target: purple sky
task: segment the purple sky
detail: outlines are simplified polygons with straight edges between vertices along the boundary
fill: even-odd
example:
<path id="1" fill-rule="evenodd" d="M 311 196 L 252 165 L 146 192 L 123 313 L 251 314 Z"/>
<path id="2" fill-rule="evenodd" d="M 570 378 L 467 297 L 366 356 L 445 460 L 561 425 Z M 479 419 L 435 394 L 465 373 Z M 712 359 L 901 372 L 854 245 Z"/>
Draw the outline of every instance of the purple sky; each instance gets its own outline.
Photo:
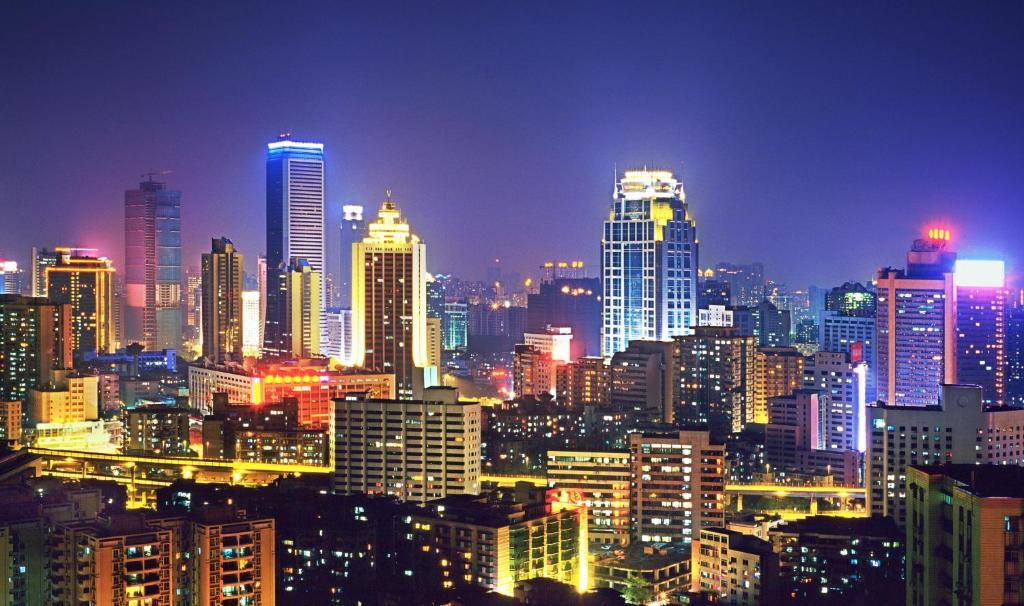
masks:
<path id="1" fill-rule="evenodd" d="M 495 256 L 524 274 L 548 258 L 581 258 L 596 268 L 601 222 L 607 213 L 613 167 L 656 165 L 677 169 L 682 161 L 691 211 L 698 221 L 703 266 L 720 260 L 764 262 L 769 274 L 794 286 L 868 277 L 879 264 L 902 264 L 904 251 L 922 227 L 936 220 L 951 225 L 961 254 L 1006 257 L 1013 271 L 1024 263 L 1020 242 L 1024 216 L 1024 3 L 861 3 L 561 2 L 325 3 L 13 2 L 0 6 L 0 182 L 0 256 L 27 262 L 30 247 L 64 243 L 99 247 L 120 265 L 123 254 L 123 192 L 149 170 L 172 169 L 168 182 L 182 191 L 185 262 L 196 266 L 211 237 L 226 235 L 246 254 L 250 268 L 264 246 L 264 145 L 283 130 L 327 144 L 330 260 L 336 269 L 340 205 L 357 201 L 375 210 L 387 186 L 428 246 L 428 269 L 479 278 Z"/>

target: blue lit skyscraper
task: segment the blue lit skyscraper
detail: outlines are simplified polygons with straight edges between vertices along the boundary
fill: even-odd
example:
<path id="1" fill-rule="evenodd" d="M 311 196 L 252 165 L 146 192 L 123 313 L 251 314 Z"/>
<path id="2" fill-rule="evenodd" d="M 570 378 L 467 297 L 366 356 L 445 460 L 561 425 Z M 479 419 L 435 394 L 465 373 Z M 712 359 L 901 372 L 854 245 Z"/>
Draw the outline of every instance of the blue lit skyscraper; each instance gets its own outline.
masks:
<path id="1" fill-rule="evenodd" d="M 674 336 L 689 334 L 696 321 L 698 248 L 695 223 L 689 215 L 682 182 L 669 171 L 645 170 L 626 171 L 616 185 L 608 219 L 604 223 L 602 250 L 603 307 L 602 312 L 602 355 L 608 357 L 625 349 L 631 340 L 667 340 Z"/>
<path id="2" fill-rule="evenodd" d="M 272 356 L 286 355 L 291 350 L 290 343 L 291 338 L 285 303 L 282 299 L 282 280 L 291 258 L 304 259 L 312 271 L 323 273 L 325 252 L 324 239 L 324 145 L 319 143 L 297 142 L 283 139 L 267 145 L 266 234 L 267 297 L 264 342 L 265 353 Z M 323 310 L 323 293 L 319 296 Z"/>
<path id="3" fill-rule="evenodd" d="M 999 260 L 974 260 L 958 259 L 955 268 L 957 320 L 957 381 L 963 384 L 979 385 L 983 388 L 982 403 L 988 405 L 1003 405 L 1005 401 L 1005 356 L 1006 298 L 1004 262 Z"/>

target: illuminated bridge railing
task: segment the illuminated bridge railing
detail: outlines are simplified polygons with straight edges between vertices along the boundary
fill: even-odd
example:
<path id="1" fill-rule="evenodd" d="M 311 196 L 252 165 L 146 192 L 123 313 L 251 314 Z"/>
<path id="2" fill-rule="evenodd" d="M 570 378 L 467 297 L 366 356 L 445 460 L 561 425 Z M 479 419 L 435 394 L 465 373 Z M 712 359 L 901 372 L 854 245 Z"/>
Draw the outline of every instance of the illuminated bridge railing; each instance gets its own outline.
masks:
<path id="1" fill-rule="evenodd" d="M 198 470 L 213 470 L 252 472 L 262 472 L 288 474 L 302 473 L 315 474 L 319 473 L 324 474 L 331 473 L 333 468 L 326 466 L 314 466 L 308 465 L 265 463 L 230 460 L 130 455 L 29 447 L 28 452 L 50 460 L 68 460 L 115 465 L 148 465 L 170 468 L 174 467 Z"/>

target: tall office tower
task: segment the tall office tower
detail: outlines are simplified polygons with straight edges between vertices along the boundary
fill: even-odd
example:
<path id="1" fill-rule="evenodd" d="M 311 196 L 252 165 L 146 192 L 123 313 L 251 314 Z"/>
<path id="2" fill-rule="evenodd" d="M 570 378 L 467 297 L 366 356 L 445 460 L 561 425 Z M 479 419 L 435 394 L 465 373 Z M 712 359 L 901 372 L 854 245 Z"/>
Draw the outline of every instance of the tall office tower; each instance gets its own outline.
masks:
<path id="1" fill-rule="evenodd" d="M 61 253 L 59 250 L 51 250 L 32 247 L 32 276 L 31 295 L 37 297 L 46 297 L 48 293 L 45 278 L 45 271 L 47 267 L 56 265 L 60 261 Z"/>
<path id="2" fill-rule="evenodd" d="M 609 404 L 610 375 L 608 365 L 601 356 L 579 358 L 574 362 L 556 368 L 556 392 L 559 403 L 572 407 L 584 405 L 605 405 Z"/>
<path id="3" fill-rule="evenodd" d="M 1007 312 L 1006 333 L 1005 377 L 1006 383 L 1006 402 L 1012 406 L 1024 406 L 1024 306 L 1018 302 Z"/>
<path id="4" fill-rule="evenodd" d="M 755 355 L 755 384 L 754 423 L 763 423 L 768 421 L 768 399 L 777 396 L 787 396 L 803 385 L 804 365 L 805 359 L 797 349 L 789 347 L 759 348 Z"/>
<path id="5" fill-rule="evenodd" d="M 57 265 L 47 267 L 45 277 L 49 299 L 55 303 L 65 303 L 71 305 L 71 332 L 73 353 L 80 356 L 89 353 L 108 353 L 113 351 L 113 316 L 112 305 L 114 269 L 110 260 L 104 257 L 76 256 L 65 249 Z"/>
<path id="6" fill-rule="evenodd" d="M 865 286 L 858 282 L 847 282 L 842 285 L 831 289 L 825 296 L 825 310 L 837 312 L 841 315 L 851 317 L 875 317 L 876 309 L 876 297 L 874 289 Z"/>
<path id="7" fill-rule="evenodd" d="M 791 322 L 791 314 L 789 310 L 779 308 L 767 299 L 756 305 L 756 319 L 757 325 L 755 331 L 758 337 L 760 347 L 786 347 L 790 345 Z"/>
<path id="8" fill-rule="evenodd" d="M 16 261 L 8 260 L 0 260 L 0 294 L 22 294 L 22 271 L 20 270 Z"/>
<path id="9" fill-rule="evenodd" d="M 320 305 L 321 283 L 321 273 L 313 269 L 307 260 L 293 257 L 287 271 L 281 275 L 284 279 L 281 299 L 283 306 L 281 333 L 287 340 L 284 355 L 297 358 L 309 358 L 320 355 L 321 331 L 321 312 Z"/>
<path id="10" fill-rule="evenodd" d="M 681 431 L 664 433 L 630 433 L 629 438 L 631 480 L 630 503 L 631 536 L 634 541 L 645 543 L 658 543 L 680 541 L 687 543 L 698 540 L 702 529 L 725 526 L 724 489 L 725 446 L 712 441 L 708 431 Z"/>
<path id="11" fill-rule="evenodd" d="M 374 400 L 357 393 L 335 400 L 335 470 L 332 480 L 333 492 L 341 494 L 361 493 L 393 496 L 405 501 L 425 502 L 458 494 L 478 494 L 480 490 L 481 411 L 479 403 L 460 401 L 456 389 L 443 387 L 427 387 L 422 400 Z M 381 441 L 381 432 L 387 433 L 387 440 Z"/>
<path id="12" fill-rule="evenodd" d="M 259 315 L 259 321 L 260 325 L 259 332 L 259 337 L 260 347 L 263 347 L 265 340 L 266 308 L 267 304 L 267 289 L 268 283 L 267 262 L 265 254 L 257 256 L 257 281 L 260 300 Z"/>
<path id="13" fill-rule="evenodd" d="M 559 489 L 559 501 L 564 493 L 568 500 L 586 506 L 588 517 L 588 537 L 591 545 L 625 546 L 629 541 L 630 457 L 629 452 L 609 451 L 569 451 L 547 450 L 547 469 L 548 487 Z"/>
<path id="14" fill-rule="evenodd" d="M 362 240 L 364 233 L 364 224 L 363 215 L 364 209 L 363 205 L 347 204 L 342 207 L 343 216 L 340 228 L 341 232 L 340 265 L 339 282 L 340 308 L 345 309 L 351 309 L 352 303 L 351 297 L 352 289 L 352 258 L 353 244 Z"/>
<path id="15" fill-rule="evenodd" d="M 707 423 L 716 434 L 742 430 L 747 424 L 764 422 L 755 418 L 754 410 L 756 379 L 755 371 L 756 339 L 751 336 L 739 336 L 732 327 L 698 326 L 694 334 L 675 338 L 675 362 L 679 374 L 678 419 L 692 422 Z"/>
<path id="16" fill-rule="evenodd" d="M 443 350 L 454 350 L 468 347 L 468 305 L 464 302 L 445 303 L 445 309 L 442 321 Z"/>
<path id="17" fill-rule="evenodd" d="M 893 517 L 902 528 L 907 501 L 913 496 L 907 492 L 906 467 L 910 465 L 932 465 L 946 463 L 1024 465 L 1024 410 L 1005 407 L 984 407 L 981 401 L 983 391 L 975 385 L 942 385 L 941 398 L 929 406 L 895 406 L 879 403 L 868 407 L 867 429 L 870 433 L 865 458 L 864 482 L 867 493 L 867 508 L 871 513 Z"/>
<path id="18" fill-rule="evenodd" d="M 367 234 L 362 241 L 353 245 L 353 290 L 352 294 L 353 338 L 353 361 L 356 366 L 395 374 L 400 397 L 412 397 L 415 368 L 428 365 L 426 335 L 426 280 L 425 245 L 412 231 L 388 193 L 387 199 L 383 201 L 377 220 L 369 224 Z"/>
<path id="19" fill-rule="evenodd" d="M 763 263 L 752 263 L 747 265 L 727 263 L 722 262 L 715 267 L 714 274 L 717 280 L 727 282 L 730 286 L 731 301 L 732 305 L 749 306 L 757 306 L 765 297 L 765 279 Z"/>
<path id="20" fill-rule="evenodd" d="M 823 418 L 840 419 L 834 430 L 821 432 L 823 439 L 819 448 L 831 450 L 857 450 L 863 452 L 866 444 L 863 423 L 866 406 L 864 376 L 857 363 L 851 362 L 848 354 L 833 352 L 818 352 L 805 359 L 803 387 L 819 390 L 822 394 Z"/>
<path id="21" fill-rule="evenodd" d="M 259 314 L 260 304 L 260 295 L 258 290 L 243 290 L 241 295 L 242 303 L 242 352 L 245 357 L 259 357 L 262 343 L 259 337 L 261 326 Z"/>
<path id="22" fill-rule="evenodd" d="M 283 299 L 285 291 L 282 284 L 287 277 L 289 266 L 293 258 L 306 259 L 312 271 L 323 274 L 325 253 L 324 228 L 325 207 L 324 144 L 291 141 L 283 136 L 281 140 L 267 144 L 266 235 L 267 298 L 264 348 L 266 353 L 273 356 L 289 356 L 292 349 L 287 324 L 288 303 Z M 319 301 L 317 313 L 325 307 L 320 284 L 315 299 Z"/>
<path id="23" fill-rule="evenodd" d="M 127 297 L 126 322 L 126 337 L 128 341 L 141 343 L 147 350 L 180 349 L 182 330 L 181 285 L 181 223 L 180 216 L 181 192 L 167 189 L 166 183 L 154 181 L 151 173 L 147 180 L 140 183 L 139 188 L 125 191 L 125 254 Z"/>
<path id="24" fill-rule="evenodd" d="M 849 354 L 851 362 L 855 364 L 863 362 L 865 375 L 864 385 L 866 402 L 876 402 L 876 378 L 878 370 L 876 339 L 876 297 L 874 291 L 857 283 L 845 283 L 843 286 L 831 289 L 826 297 L 825 309 L 819 314 L 819 351 Z"/>
<path id="25" fill-rule="evenodd" d="M 572 360 L 584 356 L 597 356 L 601 354 L 601 287 L 600 280 L 596 278 L 560 278 L 540 284 L 538 292 L 528 295 L 526 330 L 533 333 L 543 333 L 548 326 L 571 327 L 573 338 L 571 354 Z"/>
<path id="26" fill-rule="evenodd" d="M 915 522 L 907 526 L 906 581 L 905 603 L 909 606 L 928 606 L 934 604 L 1024 604 L 1024 587 L 1021 583 L 1020 554 L 1024 547 L 1022 537 L 1024 514 L 1024 470 L 1015 466 L 979 465 L 914 465 L 907 469 L 908 499 L 908 518 Z"/>
<path id="27" fill-rule="evenodd" d="M 979 385 L 983 388 L 983 404 L 1005 405 L 1006 300 L 1008 293 L 1005 287 L 1005 270 L 1003 261 L 988 261 L 958 259 L 955 265 L 954 279 L 956 286 L 956 349 L 957 379 L 960 383 Z"/>
<path id="28" fill-rule="evenodd" d="M 634 340 L 664 340 L 689 333 L 697 318 L 697 293 L 698 247 L 695 222 L 689 215 L 682 182 L 669 171 L 645 170 L 626 171 L 616 185 L 608 219 L 604 223 L 601 268 L 604 288 L 603 292 L 602 355 L 607 358 L 623 350 Z"/>
<path id="29" fill-rule="evenodd" d="M 0 369 L 0 402 L 15 401 L 27 401 L 29 391 L 48 379 L 56 369 L 70 368 L 72 364 L 71 304 L 52 303 L 46 299 L 16 295 L 0 295 Z"/>
<path id="30" fill-rule="evenodd" d="M 878 271 L 876 280 L 877 376 L 877 398 L 892 405 L 907 406 L 927 406 L 937 402 L 941 383 L 956 383 L 956 304 L 953 273 L 956 253 L 947 250 L 949 231 L 932 229 L 926 238 L 916 240 L 907 255 L 907 269 L 882 268 Z"/>
<path id="31" fill-rule="evenodd" d="M 613 405 L 628 407 L 648 420 L 672 423 L 674 418 L 673 404 L 675 400 L 677 376 L 674 361 L 674 344 L 670 341 L 631 341 L 625 349 L 613 355 L 609 367 L 609 399 Z"/>
<path id="32" fill-rule="evenodd" d="M 344 366 L 352 366 L 352 315 L 350 309 L 333 308 L 328 310 L 326 314 L 327 349 L 321 349 L 322 354 L 336 359 Z"/>
<path id="33" fill-rule="evenodd" d="M 225 237 L 212 240 L 211 252 L 202 254 L 202 318 L 203 356 L 214 363 L 229 361 L 240 361 L 242 357 L 243 325 L 242 290 L 243 255 L 235 250 L 233 243 Z"/>
<path id="34" fill-rule="evenodd" d="M 185 312 L 185 325 L 191 327 L 201 330 L 202 285 L 202 272 L 196 272 L 194 268 L 189 268 L 185 273 L 185 292 L 184 296 Z"/>

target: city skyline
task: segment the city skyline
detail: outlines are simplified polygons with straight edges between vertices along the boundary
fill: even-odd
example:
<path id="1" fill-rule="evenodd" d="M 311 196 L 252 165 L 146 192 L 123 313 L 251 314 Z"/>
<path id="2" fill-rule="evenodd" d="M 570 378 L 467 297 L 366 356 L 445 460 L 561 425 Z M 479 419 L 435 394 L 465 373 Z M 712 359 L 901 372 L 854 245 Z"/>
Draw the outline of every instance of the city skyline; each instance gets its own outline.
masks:
<path id="1" fill-rule="evenodd" d="M 766 274 L 793 287 L 868 279 L 879 266 L 894 263 L 925 224 L 949 224 L 959 253 L 968 258 L 1006 258 L 1012 282 L 1022 259 L 1007 218 L 1019 214 L 1021 123 L 1012 109 L 1023 83 L 1011 68 L 1022 43 L 1013 35 L 1021 14 L 997 5 L 972 13 L 952 5 L 909 5 L 878 20 L 879 6 L 854 9 L 780 7 L 747 24 L 730 8 L 648 5 L 687 34 L 685 49 L 615 50 L 601 43 L 615 32 L 617 9 L 598 7 L 561 32 L 568 4 L 527 15 L 486 7 L 425 32 L 414 29 L 418 9 L 387 20 L 361 9 L 358 16 L 405 42 L 390 51 L 358 32 L 342 44 L 347 22 L 290 18 L 324 57 L 300 69 L 323 85 L 281 107 L 265 94 L 287 66 L 250 44 L 256 62 L 206 35 L 218 27 L 249 40 L 268 30 L 269 11 L 259 8 L 232 25 L 224 8 L 209 7 L 208 26 L 185 30 L 176 54 L 145 48 L 133 58 L 114 52 L 140 35 L 129 27 L 113 47 L 103 42 L 105 32 L 141 16 L 130 8 L 68 8 L 49 22 L 26 6 L 11 10 L 17 32 L 0 44 L 18 45 L 4 59 L 16 91 L 0 123 L 21 145 L 0 151 L 0 204 L 39 210 L 9 216 L 0 255 L 29 267 L 31 246 L 91 246 L 122 268 L 121 197 L 149 170 L 174 170 L 161 178 L 182 194 L 183 267 L 197 267 L 208 238 L 224 234 L 247 253 L 250 273 L 263 247 L 263 146 L 281 131 L 326 144 L 328 272 L 337 273 L 341 208 L 351 202 L 371 207 L 389 187 L 432 249 L 430 269 L 478 278 L 496 256 L 514 271 L 530 272 L 548 258 L 582 258 L 596 276 L 598 248 L 594 242 L 612 195 L 612 171 L 646 165 L 680 172 L 702 237 L 702 267 L 721 261 L 765 263 Z M 177 36 L 184 20 L 200 21 L 193 12 L 146 9 L 147 36 Z M 635 82 L 664 82 L 670 101 L 642 99 L 614 82 L 625 73 Z M 141 74 L 174 66 L 158 98 L 140 110 L 123 105 L 153 89 Z M 50 47 L 40 48 L 22 39 L 43 27 L 72 28 Z M 511 59 L 478 43 L 492 35 L 521 53 Z M 447 238 L 453 213 L 469 234 L 487 234 L 486 238 Z M 573 222 L 546 221 L 543 212 L 556 202 Z M 790 26 L 790 42 L 770 35 L 782 22 Z M 404 77 L 407 88 L 395 95 L 391 73 Z M 241 91 L 247 100 L 239 112 L 229 100 Z M 59 78 L 42 78 L 60 56 Z M 801 52 L 811 42 L 821 47 L 817 57 Z M 80 154 L 100 142 L 107 154 Z M 46 145 L 47 163 L 31 162 L 42 150 Z M 480 49 L 475 59 L 460 56 L 470 47 Z M 82 61 L 98 68 L 80 77 Z M 522 246 L 522 233 L 530 233 L 536 244 Z M 63 56 L 77 42 L 81 56 Z M 738 41 L 724 47 L 714 44 L 719 38 Z M 420 52 L 415 61 L 404 61 L 411 49 Z M 554 50 L 549 57 L 530 46 Z M 870 227 L 871 245 L 860 235 Z M 870 219 L 887 213 L 884 225 Z"/>

